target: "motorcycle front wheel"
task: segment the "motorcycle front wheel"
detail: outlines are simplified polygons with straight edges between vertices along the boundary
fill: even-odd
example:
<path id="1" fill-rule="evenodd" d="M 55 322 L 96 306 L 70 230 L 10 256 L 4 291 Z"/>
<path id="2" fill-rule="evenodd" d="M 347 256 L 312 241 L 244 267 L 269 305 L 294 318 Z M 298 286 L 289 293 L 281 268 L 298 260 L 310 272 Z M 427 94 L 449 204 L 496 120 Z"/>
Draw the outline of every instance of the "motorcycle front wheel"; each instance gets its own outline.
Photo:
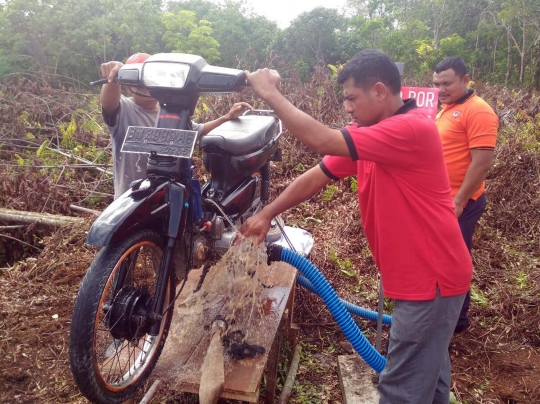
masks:
<path id="1" fill-rule="evenodd" d="M 155 298 L 158 274 L 163 255 L 163 240 L 155 231 L 142 230 L 117 244 L 104 247 L 98 254 L 85 275 L 76 300 L 71 324 L 69 348 L 71 369 L 76 383 L 84 396 L 94 403 L 113 404 L 123 402 L 135 394 L 137 390 L 148 377 L 155 366 L 163 348 L 172 319 L 172 308 L 163 314 L 174 298 L 175 278 L 173 270 L 167 278 L 167 290 L 161 314 L 162 314 L 158 335 L 148 335 L 152 321 L 151 310 Z"/>

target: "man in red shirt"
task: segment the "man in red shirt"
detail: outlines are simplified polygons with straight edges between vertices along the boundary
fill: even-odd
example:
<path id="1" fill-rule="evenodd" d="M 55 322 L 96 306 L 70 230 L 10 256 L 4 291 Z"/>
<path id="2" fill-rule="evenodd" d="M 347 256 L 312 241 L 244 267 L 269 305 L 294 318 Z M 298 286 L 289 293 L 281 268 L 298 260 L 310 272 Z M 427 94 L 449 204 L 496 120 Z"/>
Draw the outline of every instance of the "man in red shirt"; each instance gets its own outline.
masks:
<path id="1" fill-rule="evenodd" d="M 450 57 L 437 64 L 433 77 L 434 86 L 439 89 L 439 100 L 442 104 L 442 108 L 437 117 L 436 122 L 442 141 L 444 157 L 446 162 L 455 210 L 464 240 L 470 252 L 472 247 L 472 238 L 477 223 L 484 211 L 486 203 L 486 197 L 484 192 L 486 175 L 492 164 L 498 129 L 498 118 L 492 108 L 471 89 L 468 89 L 469 78 L 464 60 L 458 57 Z M 455 330 L 456 334 L 463 331 L 469 326 L 467 315 L 470 304 L 470 294 L 468 291 Z"/>
<path id="2" fill-rule="evenodd" d="M 295 108 L 277 89 L 280 79 L 277 72 L 265 69 L 247 75 L 248 81 L 255 92 L 269 104 L 292 134 L 312 149 L 325 156 L 322 162 L 292 182 L 280 196 L 242 226 L 241 231 L 245 236 L 256 235 L 259 243 L 263 241 L 273 217 L 313 196 L 331 181 L 357 174 L 359 202 L 363 226 L 376 263 L 380 271 L 385 296 L 395 299 L 386 368 L 380 375 L 378 388 L 381 404 L 449 403 L 450 369 L 448 346 L 466 293 L 472 277 L 472 264 L 455 216 L 440 138 L 435 124 L 416 109 L 415 100 L 402 100 L 400 96 L 401 80 L 395 63 L 384 52 L 366 49 L 353 57 L 339 74 L 338 81 L 343 87 L 346 111 L 351 114 L 355 123 L 340 130 L 331 129 Z"/>

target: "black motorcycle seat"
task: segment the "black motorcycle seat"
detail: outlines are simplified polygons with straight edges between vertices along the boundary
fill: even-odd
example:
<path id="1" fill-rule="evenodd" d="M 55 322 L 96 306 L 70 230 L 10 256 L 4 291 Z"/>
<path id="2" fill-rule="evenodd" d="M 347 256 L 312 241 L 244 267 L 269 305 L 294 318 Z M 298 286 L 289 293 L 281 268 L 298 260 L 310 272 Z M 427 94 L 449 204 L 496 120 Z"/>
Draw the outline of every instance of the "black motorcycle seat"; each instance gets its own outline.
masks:
<path id="1" fill-rule="evenodd" d="M 201 139 L 199 146 L 207 152 L 214 153 L 225 153 L 236 156 L 244 155 L 259 150 L 271 140 L 276 135 L 276 124 L 274 118 L 271 116 L 246 115 L 227 122 L 214 129 Z"/>

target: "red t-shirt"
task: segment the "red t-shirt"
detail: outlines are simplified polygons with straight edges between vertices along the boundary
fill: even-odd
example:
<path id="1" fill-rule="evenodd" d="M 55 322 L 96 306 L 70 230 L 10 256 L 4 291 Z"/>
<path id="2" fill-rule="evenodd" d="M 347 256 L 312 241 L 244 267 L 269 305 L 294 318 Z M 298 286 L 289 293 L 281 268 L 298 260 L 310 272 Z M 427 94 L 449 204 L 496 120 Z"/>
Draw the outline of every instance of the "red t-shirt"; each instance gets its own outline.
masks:
<path id="1" fill-rule="evenodd" d="M 347 126 L 342 132 L 349 148 L 351 157 L 325 156 L 320 165 L 322 169 L 330 178 L 338 179 L 357 174 L 358 192 L 363 227 L 375 261 L 380 271 L 385 295 L 391 298 L 407 300 L 430 300 L 435 298 L 437 284 L 443 297 L 463 294 L 469 290 L 472 276 L 472 263 L 455 215 L 441 142 L 435 123 L 417 110 L 414 100 L 407 100 L 405 104 L 395 115 L 369 127 Z"/>

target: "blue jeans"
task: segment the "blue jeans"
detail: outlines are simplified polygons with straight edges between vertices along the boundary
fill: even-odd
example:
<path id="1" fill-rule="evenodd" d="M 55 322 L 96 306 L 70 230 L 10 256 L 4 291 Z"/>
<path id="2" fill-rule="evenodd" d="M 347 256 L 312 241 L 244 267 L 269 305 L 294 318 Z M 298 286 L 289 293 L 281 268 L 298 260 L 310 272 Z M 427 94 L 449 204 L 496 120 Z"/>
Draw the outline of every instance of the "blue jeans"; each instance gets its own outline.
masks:
<path id="1" fill-rule="evenodd" d="M 462 213 L 458 219 L 463 238 L 470 253 L 471 252 L 473 235 L 477 224 L 485 209 L 486 203 L 486 197 L 484 192 L 476 201 L 471 199 L 468 202 Z M 470 305 L 470 292 L 467 292 L 456 327 L 456 332 L 460 332 L 467 328 L 469 324 L 467 317 L 467 315 Z"/>

